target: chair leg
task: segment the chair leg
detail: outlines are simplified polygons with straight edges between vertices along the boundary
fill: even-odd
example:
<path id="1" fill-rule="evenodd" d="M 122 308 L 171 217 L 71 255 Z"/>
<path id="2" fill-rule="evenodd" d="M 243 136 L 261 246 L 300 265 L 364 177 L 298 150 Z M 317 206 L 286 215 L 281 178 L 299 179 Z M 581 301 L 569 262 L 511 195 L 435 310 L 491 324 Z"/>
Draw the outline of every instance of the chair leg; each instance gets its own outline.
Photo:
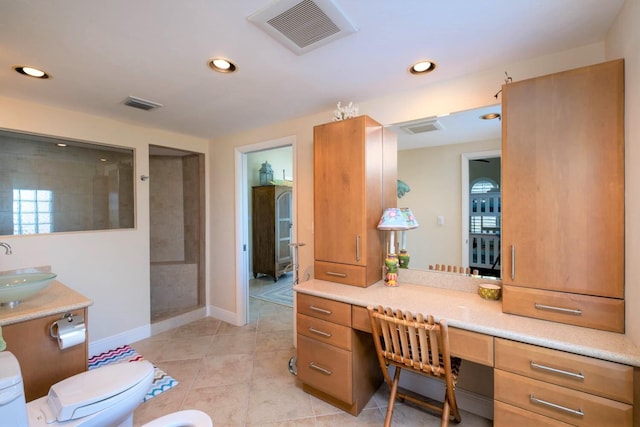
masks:
<path id="1" fill-rule="evenodd" d="M 396 400 L 399 381 L 400 376 L 401 368 L 396 366 L 393 380 L 392 385 L 390 392 L 390 396 L 386 413 L 384 427 L 390 427 L 392 418 L 395 401 Z"/>
<path id="2" fill-rule="evenodd" d="M 450 411 L 450 407 L 448 401 L 445 396 L 445 401 L 444 401 L 442 414 L 441 423 L 441 427 L 448 427 L 449 423 Z"/>

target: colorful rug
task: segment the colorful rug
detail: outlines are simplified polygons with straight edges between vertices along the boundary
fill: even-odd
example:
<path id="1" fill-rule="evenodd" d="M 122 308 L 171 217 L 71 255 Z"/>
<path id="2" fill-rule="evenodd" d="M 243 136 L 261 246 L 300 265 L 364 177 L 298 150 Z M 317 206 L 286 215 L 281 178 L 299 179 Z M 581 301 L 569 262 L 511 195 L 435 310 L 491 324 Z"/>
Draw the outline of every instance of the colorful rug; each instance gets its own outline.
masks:
<path id="1" fill-rule="evenodd" d="M 124 345 L 113 350 L 110 350 L 91 357 L 88 362 L 88 368 L 89 370 L 113 363 L 133 362 L 145 360 L 143 357 L 128 345 Z M 153 383 L 143 400 L 144 402 L 164 392 L 177 385 L 179 382 L 154 365 L 155 370 Z"/>
<path id="2" fill-rule="evenodd" d="M 292 279 L 288 275 L 283 277 L 278 280 L 279 281 L 274 283 L 272 278 L 267 278 L 268 282 L 255 289 L 250 289 L 250 297 L 282 305 L 289 307 L 293 307 L 293 299 L 294 295 Z"/>

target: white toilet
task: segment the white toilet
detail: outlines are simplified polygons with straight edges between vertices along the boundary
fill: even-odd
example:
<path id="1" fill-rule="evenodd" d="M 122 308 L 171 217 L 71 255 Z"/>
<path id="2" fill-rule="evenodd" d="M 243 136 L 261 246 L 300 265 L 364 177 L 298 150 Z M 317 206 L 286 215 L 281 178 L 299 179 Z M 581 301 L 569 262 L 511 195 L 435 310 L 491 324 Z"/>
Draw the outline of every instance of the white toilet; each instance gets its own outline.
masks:
<path id="1" fill-rule="evenodd" d="M 59 426 L 72 427 L 132 427 L 133 412 L 142 401 L 153 381 L 154 375 L 153 365 L 146 361 L 111 364 L 73 376 L 55 384 L 50 388 L 48 396 L 26 403 L 19 363 L 12 353 L 5 351 L 0 353 L 0 419 L 3 425 L 15 427 L 55 427 Z M 212 427 L 212 421 L 204 412 L 195 411 L 182 411 L 162 417 L 145 425 L 145 427 Z"/>

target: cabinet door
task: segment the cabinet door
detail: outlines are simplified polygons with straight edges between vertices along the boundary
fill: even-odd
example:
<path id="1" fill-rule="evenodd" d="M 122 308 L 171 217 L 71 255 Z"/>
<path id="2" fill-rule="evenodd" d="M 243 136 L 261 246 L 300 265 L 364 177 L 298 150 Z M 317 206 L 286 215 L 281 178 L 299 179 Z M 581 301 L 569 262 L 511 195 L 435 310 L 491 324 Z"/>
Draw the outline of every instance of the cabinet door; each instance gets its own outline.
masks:
<path id="1" fill-rule="evenodd" d="M 315 260 L 360 265 L 366 265 L 366 256 L 361 252 L 366 248 L 365 217 L 365 151 L 364 147 L 365 133 L 365 116 L 314 127 L 314 198 Z"/>
<path id="2" fill-rule="evenodd" d="M 505 85 L 503 92 L 502 178 L 503 204 L 502 256 L 503 266 L 503 280 L 504 284 L 616 298 L 623 298 L 624 223 L 623 94 L 623 61 L 619 60 Z"/>
<path id="3" fill-rule="evenodd" d="M 290 189 L 282 189 L 276 200 L 276 253 L 278 269 L 280 271 L 285 269 L 290 264 L 292 260 L 290 243 L 292 239 L 292 193 Z"/>

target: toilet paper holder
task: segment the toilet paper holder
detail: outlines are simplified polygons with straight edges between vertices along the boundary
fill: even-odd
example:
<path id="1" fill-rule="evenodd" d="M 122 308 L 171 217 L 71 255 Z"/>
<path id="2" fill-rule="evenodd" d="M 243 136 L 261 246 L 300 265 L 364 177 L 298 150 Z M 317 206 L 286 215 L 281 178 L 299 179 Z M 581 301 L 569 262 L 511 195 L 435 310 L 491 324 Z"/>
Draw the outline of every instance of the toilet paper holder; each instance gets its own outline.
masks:
<path id="1" fill-rule="evenodd" d="M 71 313 L 65 313 L 62 318 L 52 323 L 49 328 L 51 337 L 57 340 L 61 350 L 79 344 L 84 343 L 86 339 L 86 324 L 82 315 L 74 315 Z"/>

